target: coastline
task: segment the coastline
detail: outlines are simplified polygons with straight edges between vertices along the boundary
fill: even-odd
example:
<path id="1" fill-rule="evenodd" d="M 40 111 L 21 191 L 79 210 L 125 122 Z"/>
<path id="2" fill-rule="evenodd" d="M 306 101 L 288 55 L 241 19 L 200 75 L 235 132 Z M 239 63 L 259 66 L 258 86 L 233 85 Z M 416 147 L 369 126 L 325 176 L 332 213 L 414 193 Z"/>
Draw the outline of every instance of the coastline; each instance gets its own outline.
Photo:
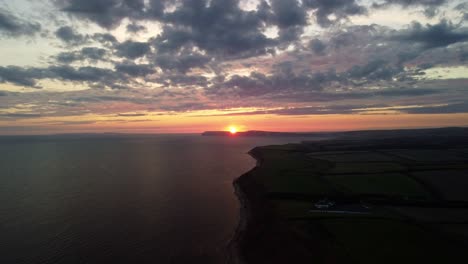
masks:
<path id="1" fill-rule="evenodd" d="M 249 176 L 259 165 L 259 159 L 253 155 L 252 151 L 247 152 L 252 158 L 256 160 L 256 163 L 254 167 L 234 180 L 233 182 L 234 192 L 236 196 L 239 201 L 239 218 L 238 223 L 233 236 L 228 245 L 228 249 L 229 255 L 227 263 L 234 264 L 246 264 L 241 248 L 242 248 L 241 244 L 245 241 L 245 235 L 248 231 L 249 222 L 251 222 L 253 217 L 252 215 L 253 211 L 249 202 L 248 194 L 244 192 L 248 184 L 244 182 L 248 181 Z"/>
<path id="2" fill-rule="evenodd" d="M 232 239 L 228 244 L 229 258 L 227 263 L 237 264 L 258 263 L 300 263 L 306 260 L 310 260 L 313 256 L 310 250 L 308 249 L 293 236 L 291 230 L 275 216 L 272 204 L 268 201 L 264 187 L 255 180 L 254 176 L 262 163 L 262 159 L 260 155 L 256 153 L 256 147 L 247 153 L 256 160 L 256 166 L 233 181 L 235 193 L 239 200 L 240 208 L 239 221 Z"/>
<path id="3" fill-rule="evenodd" d="M 468 157 L 468 137 L 459 135 L 455 137 L 429 135 L 425 137 L 399 137 L 379 139 L 365 137 L 360 139 L 334 140 L 260 147 L 253 148 L 248 154 L 256 160 L 256 166 L 233 181 L 233 187 L 240 204 L 238 225 L 228 245 L 229 257 L 228 263 L 242 264 L 249 263 L 303 263 L 313 261 L 319 263 L 373 263 L 378 257 L 390 263 L 402 262 L 415 263 L 407 260 L 442 260 L 450 256 L 463 255 L 462 246 L 467 244 L 466 229 L 461 224 L 466 224 L 467 194 L 460 186 L 466 185 L 466 178 L 460 177 L 468 172 L 468 166 L 465 162 Z M 311 210 L 320 197 L 332 198 L 332 211 Z M 361 196 L 359 202 L 347 198 Z M 363 254 L 362 248 L 373 249 Z M 388 248 L 395 248 L 394 252 L 389 253 Z M 410 244 L 404 244 L 408 241 L 417 241 Z M 361 211 L 370 212 L 363 215 Z M 427 254 L 428 248 L 432 254 Z M 380 179 L 371 181 L 367 179 Z"/>

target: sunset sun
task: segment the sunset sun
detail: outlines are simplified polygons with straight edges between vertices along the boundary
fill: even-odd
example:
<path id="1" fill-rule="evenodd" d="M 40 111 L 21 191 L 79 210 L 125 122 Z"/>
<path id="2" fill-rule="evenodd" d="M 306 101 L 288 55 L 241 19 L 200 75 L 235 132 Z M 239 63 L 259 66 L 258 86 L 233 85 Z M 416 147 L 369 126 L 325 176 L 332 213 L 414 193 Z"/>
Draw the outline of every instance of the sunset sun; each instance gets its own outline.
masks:
<path id="1" fill-rule="evenodd" d="M 238 131 L 238 129 L 234 126 L 230 126 L 228 129 L 231 134 L 233 135 L 237 133 Z"/>

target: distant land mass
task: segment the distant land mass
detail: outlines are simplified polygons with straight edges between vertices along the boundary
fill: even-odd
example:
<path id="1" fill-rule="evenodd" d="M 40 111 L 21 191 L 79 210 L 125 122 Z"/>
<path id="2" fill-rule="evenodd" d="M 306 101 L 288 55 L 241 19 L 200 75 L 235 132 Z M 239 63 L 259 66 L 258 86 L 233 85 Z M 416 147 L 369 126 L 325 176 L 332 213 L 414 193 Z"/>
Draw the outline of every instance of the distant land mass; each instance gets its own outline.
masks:
<path id="1" fill-rule="evenodd" d="M 249 130 L 251 131 L 238 132 L 234 134 L 237 136 L 260 136 L 264 137 L 277 136 L 316 136 L 320 134 L 321 133 L 312 133 L 284 132 L 277 132 L 265 131 Z M 230 136 L 234 135 L 231 132 L 227 131 L 206 131 L 201 134 L 204 136 Z"/>
<path id="2" fill-rule="evenodd" d="M 410 129 L 380 130 L 367 130 L 353 131 L 331 132 L 282 132 L 270 131 L 252 130 L 235 133 L 235 136 L 246 137 L 252 136 L 253 137 L 307 137 L 328 136 L 349 138 L 358 137 L 378 138 L 387 137 L 408 137 L 406 136 L 414 137 L 419 135 L 450 136 L 458 136 L 463 134 L 463 132 L 468 132 L 468 128 L 464 127 L 447 127 L 443 128 L 432 128 Z M 203 136 L 233 136 L 233 134 L 228 131 L 206 131 L 201 134 Z"/>

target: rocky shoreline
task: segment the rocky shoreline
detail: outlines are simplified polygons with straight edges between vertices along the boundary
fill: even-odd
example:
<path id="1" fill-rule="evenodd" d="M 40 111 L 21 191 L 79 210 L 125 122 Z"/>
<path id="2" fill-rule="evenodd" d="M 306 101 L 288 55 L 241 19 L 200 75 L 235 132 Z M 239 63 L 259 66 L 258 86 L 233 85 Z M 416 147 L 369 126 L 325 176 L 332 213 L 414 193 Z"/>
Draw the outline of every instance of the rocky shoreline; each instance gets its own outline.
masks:
<path id="1" fill-rule="evenodd" d="M 228 246 L 229 253 L 229 257 L 227 262 L 231 264 L 245 264 L 245 257 L 242 251 L 243 246 L 242 245 L 245 240 L 246 235 L 249 231 L 248 230 L 249 223 L 252 222 L 253 217 L 252 213 L 254 212 L 251 207 L 252 207 L 249 201 L 253 198 L 248 199 L 248 194 L 244 190 L 250 189 L 249 186 L 253 183 L 249 183 L 249 176 L 259 165 L 259 160 L 255 158 L 252 152 L 247 153 L 257 161 L 256 166 L 249 171 L 245 173 L 238 178 L 234 180 L 233 185 L 235 194 L 239 201 L 240 206 L 239 219 L 234 235 Z"/>
<path id="2" fill-rule="evenodd" d="M 261 157 L 255 155 L 255 148 L 248 153 L 257 161 L 256 166 L 252 169 L 238 178 L 233 182 L 235 193 L 239 200 L 240 204 L 240 219 L 233 238 L 230 242 L 228 246 L 230 253 L 228 263 L 238 264 L 255 263 L 298 263 L 311 258 L 310 250 L 307 249 L 293 237 L 285 225 L 275 217 L 272 206 L 266 197 L 266 192 L 261 184 L 257 183 L 253 176 L 261 165 Z"/>

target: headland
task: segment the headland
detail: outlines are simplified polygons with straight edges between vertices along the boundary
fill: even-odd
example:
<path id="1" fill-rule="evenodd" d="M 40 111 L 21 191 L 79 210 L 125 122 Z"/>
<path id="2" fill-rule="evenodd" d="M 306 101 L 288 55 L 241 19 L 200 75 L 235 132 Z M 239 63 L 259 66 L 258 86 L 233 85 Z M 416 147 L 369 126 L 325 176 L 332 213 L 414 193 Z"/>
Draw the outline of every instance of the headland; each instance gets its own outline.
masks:
<path id="1" fill-rule="evenodd" d="M 230 248 L 237 253 L 243 263 L 444 263 L 451 259 L 468 259 L 468 183 L 468 129 L 463 128 L 434 129 L 436 130 L 350 133 L 337 139 L 274 146 L 256 147 L 248 153 L 257 160 L 257 166 L 234 181 L 234 185 L 241 204 L 241 220 Z"/>

